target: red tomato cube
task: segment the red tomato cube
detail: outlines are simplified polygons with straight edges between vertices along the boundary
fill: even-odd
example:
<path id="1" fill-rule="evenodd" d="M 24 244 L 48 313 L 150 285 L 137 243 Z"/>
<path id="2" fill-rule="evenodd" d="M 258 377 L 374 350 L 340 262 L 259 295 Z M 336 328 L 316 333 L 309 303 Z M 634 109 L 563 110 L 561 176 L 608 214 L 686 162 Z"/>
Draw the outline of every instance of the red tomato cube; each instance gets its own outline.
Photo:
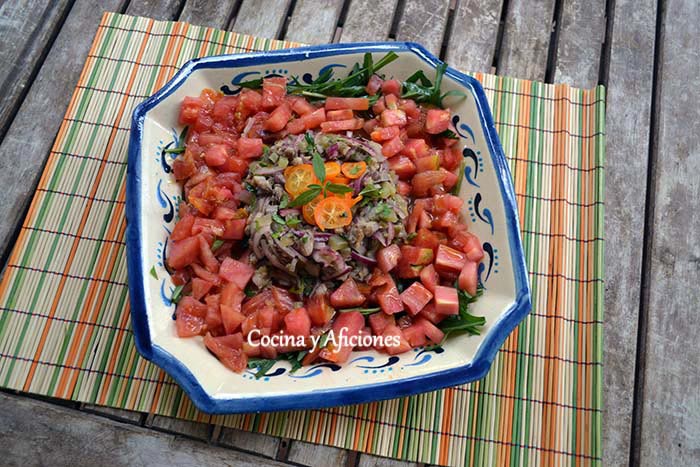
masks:
<path id="1" fill-rule="evenodd" d="M 263 151 L 263 143 L 262 139 L 258 138 L 252 138 L 240 137 L 237 142 L 237 154 L 239 158 L 248 159 L 257 158 L 262 155 Z"/>
<path id="2" fill-rule="evenodd" d="M 390 169 L 395 172 L 400 179 L 405 180 L 409 179 L 415 175 L 416 171 L 415 165 L 408 157 L 399 155 L 391 158 L 387 161 Z"/>
<path id="3" fill-rule="evenodd" d="M 415 320 L 415 325 L 421 327 L 424 334 L 432 343 L 437 344 L 441 343 L 445 336 L 445 334 L 437 327 L 433 323 L 426 319 L 418 316 Z"/>
<path id="4" fill-rule="evenodd" d="M 419 276 L 422 284 L 432 293 L 434 293 L 436 287 L 439 283 L 439 277 L 433 265 L 431 264 L 423 268 L 420 272 Z"/>
<path id="5" fill-rule="evenodd" d="M 429 171 L 436 171 L 440 169 L 440 160 L 438 154 L 431 155 L 417 158 L 416 157 L 415 162 L 416 168 L 418 173 Z"/>
<path id="6" fill-rule="evenodd" d="M 388 325 L 384 330 L 382 334 L 385 346 L 384 349 L 389 355 L 395 355 L 407 352 L 412 348 L 403 335 L 402 331 L 395 325 Z"/>
<path id="7" fill-rule="evenodd" d="M 292 112 L 290 107 L 288 103 L 284 102 L 276 108 L 270 115 L 263 125 L 263 128 L 267 131 L 275 133 L 283 129 L 288 123 L 292 116 Z"/>
<path id="8" fill-rule="evenodd" d="M 390 79 L 392 80 L 387 80 L 382 83 L 382 91 L 384 95 L 390 94 L 399 95 L 401 92 L 401 86 L 402 88 L 401 82 L 395 79 Z"/>
<path id="9" fill-rule="evenodd" d="M 325 294 L 314 294 L 306 301 L 306 307 L 311 321 L 314 326 L 323 326 L 330 322 L 335 312 L 329 302 L 329 297 Z"/>
<path id="10" fill-rule="evenodd" d="M 208 334 L 204 338 L 204 344 L 221 362 L 225 366 L 235 372 L 240 373 L 244 371 L 247 367 L 248 359 L 246 354 L 239 348 L 232 348 L 232 336 L 214 337 Z"/>
<path id="11" fill-rule="evenodd" d="M 304 98 L 299 96 L 290 96 L 287 98 L 290 103 L 293 111 L 298 115 L 302 116 L 311 113 L 317 109 Z"/>
<path id="12" fill-rule="evenodd" d="M 219 272 L 220 277 L 227 281 L 236 284 L 243 291 L 256 270 L 249 264 L 230 258 L 225 258 L 220 267 Z"/>
<path id="13" fill-rule="evenodd" d="M 330 296 L 331 306 L 338 308 L 343 308 L 356 307 L 361 305 L 365 302 L 366 298 L 359 290 L 355 281 L 351 278 L 349 278 L 337 289 Z"/>
<path id="14" fill-rule="evenodd" d="M 425 131 L 430 134 L 438 134 L 448 129 L 450 122 L 450 110 L 433 109 L 429 109 L 427 113 L 425 125 Z"/>
<path id="15" fill-rule="evenodd" d="M 435 259 L 435 269 L 440 274 L 459 274 L 462 270 L 467 260 L 465 254 L 446 245 L 438 245 L 437 252 Z"/>
<path id="16" fill-rule="evenodd" d="M 320 358 L 336 363 L 343 363 L 348 359 L 353 349 L 350 341 L 352 337 L 359 336 L 362 329 L 364 328 L 365 320 L 363 315 L 357 311 L 341 313 L 334 322 L 332 329 L 335 342 L 329 341 L 327 345 L 319 354 Z M 344 343 L 341 337 L 341 333 L 346 338 Z"/>
<path id="17" fill-rule="evenodd" d="M 436 286 L 434 294 L 435 302 L 435 311 L 440 314 L 447 315 L 457 315 L 459 312 L 459 302 L 457 289 L 452 287 L 440 286 Z"/>
<path id="18" fill-rule="evenodd" d="M 461 271 L 458 280 L 458 284 L 461 290 L 466 291 L 470 296 L 475 296 L 477 292 L 478 280 L 478 267 L 476 262 L 471 261 L 467 261 Z"/>
<path id="19" fill-rule="evenodd" d="M 202 299 L 211 289 L 214 285 L 214 283 L 209 281 L 204 280 L 199 278 L 192 278 L 192 297 L 198 300 Z"/>
<path id="20" fill-rule="evenodd" d="M 326 121 L 326 114 L 324 108 L 320 108 L 312 112 L 301 117 L 301 119 L 304 123 L 307 130 L 313 129 L 319 127 L 322 123 Z"/>
<path id="21" fill-rule="evenodd" d="M 442 171 L 436 171 L 430 170 L 428 171 L 422 172 L 415 175 L 412 180 L 413 194 L 417 197 L 424 197 L 428 196 L 430 188 L 440 184 L 445 180 L 446 176 Z"/>
<path id="22" fill-rule="evenodd" d="M 383 83 L 383 79 L 374 73 L 370 78 L 367 85 L 365 89 L 369 95 L 376 95 Z"/>
<path id="23" fill-rule="evenodd" d="M 363 119 L 359 118 L 354 118 L 348 120 L 330 121 L 322 122 L 320 125 L 323 132 L 327 133 L 343 131 L 347 131 L 358 130 L 362 128 L 364 124 Z"/>
<path id="24" fill-rule="evenodd" d="M 407 124 L 407 120 L 406 113 L 402 110 L 397 109 L 393 110 L 388 109 L 381 113 L 381 122 L 384 127 L 395 126 L 403 127 Z"/>
<path id="25" fill-rule="evenodd" d="M 258 91 L 250 89 L 244 88 L 240 94 L 240 102 L 244 108 L 250 113 L 255 113 L 261 110 L 262 106 L 262 95 Z"/>
<path id="26" fill-rule="evenodd" d="M 381 142 L 393 139 L 393 138 L 398 137 L 400 132 L 398 127 L 392 126 L 385 128 L 381 127 L 377 127 L 370 135 L 371 139 L 376 142 Z"/>
<path id="27" fill-rule="evenodd" d="M 394 316 L 384 313 L 374 313 L 369 316 L 369 323 L 371 328 L 374 335 L 381 335 L 386 327 L 389 325 L 395 325 L 395 320 Z"/>
<path id="28" fill-rule="evenodd" d="M 199 116 L 200 111 L 203 107 L 201 99 L 197 97 L 186 96 L 183 101 L 180 107 L 179 119 L 179 123 L 184 124 L 190 125 L 195 123 Z"/>
<path id="29" fill-rule="evenodd" d="M 198 237 L 195 236 L 170 243 L 168 253 L 168 257 L 167 261 L 169 266 L 173 269 L 182 269 L 198 259 L 200 249 Z"/>
<path id="30" fill-rule="evenodd" d="M 377 252 L 377 259 L 379 268 L 384 272 L 387 273 L 393 269 L 398 263 L 401 257 L 401 251 L 399 246 L 395 244 L 392 244 L 388 246 L 381 249 Z"/>
<path id="31" fill-rule="evenodd" d="M 328 121 L 332 121 L 349 120 L 354 118 L 354 112 L 350 109 L 344 109 L 340 110 L 335 110 L 327 111 L 326 116 Z"/>
<path id="32" fill-rule="evenodd" d="M 222 145 L 215 145 L 208 148 L 205 152 L 205 161 L 209 166 L 213 167 L 217 167 L 223 165 L 227 160 L 228 156 L 228 152 L 226 146 Z"/>
<path id="33" fill-rule="evenodd" d="M 419 282 L 415 282 L 402 292 L 400 296 L 402 301 L 410 314 L 415 316 L 417 314 L 432 300 L 433 294 Z"/>
<path id="34" fill-rule="evenodd" d="M 423 346 L 427 344 L 427 340 L 424 331 L 423 327 L 414 323 L 408 327 L 402 330 L 403 335 L 410 345 L 414 348 Z"/>
<path id="35" fill-rule="evenodd" d="M 309 315 L 304 307 L 298 308 L 287 314 L 284 318 L 285 327 L 288 334 L 295 336 L 300 336 L 306 338 L 310 336 L 311 322 Z"/>
<path id="36" fill-rule="evenodd" d="M 298 134 L 302 133 L 306 130 L 306 126 L 304 122 L 301 118 L 297 118 L 289 121 L 286 127 L 286 131 L 290 134 Z"/>
<path id="37" fill-rule="evenodd" d="M 383 312 L 390 315 L 400 312 L 404 310 L 404 306 L 400 298 L 400 295 L 393 279 L 387 273 L 386 278 L 387 282 L 377 290 L 376 298 Z"/>
<path id="38" fill-rule="evenodd" d="M 369 98 L 337 97 L 327 97 L 325 104 L 325 110 L 338 110 L 345 109 L 358 110 L 360 111 L 369 109 Z"/>
<path id="39" fill-rule="evenodd" d="M 282 103 L 286 94 L 286 78 L 282 77 L 263 78 L 262 99 L 262 105 L 263 109 L 268 110 L 275 108 Z"/>

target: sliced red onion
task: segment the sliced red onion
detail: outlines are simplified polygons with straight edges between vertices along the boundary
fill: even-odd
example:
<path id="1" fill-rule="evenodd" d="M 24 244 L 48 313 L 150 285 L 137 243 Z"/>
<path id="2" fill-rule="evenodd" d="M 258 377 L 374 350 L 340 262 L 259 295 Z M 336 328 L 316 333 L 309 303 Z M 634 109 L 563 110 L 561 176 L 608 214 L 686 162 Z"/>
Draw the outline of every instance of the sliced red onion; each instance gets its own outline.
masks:
<path id="1" fill-rule="evenodd" d="M 265 168 L 260 168 L 256 169 L 254 175 L 272 175 L 283 171 L 285 169 L 281 167 L 263 167 Z"/>
<path id="2" fill-rule="evenodd" d="M 376 266 L 377 262 L 375 259 L 368 256 L 362 255 L 358 253 L 354 250 L 352 250 L 351 253 L 351 257 L 356 260 L 368 266 Z"/>
<path id="3" fill-rule="evenodd" d="M 377 231 L 372 235 L 372 239 L 373 238 L 377 241 L 383 246 L 387 246 L 389 244 L 388 243 L 384 237 L 381 233 L 382 232 Z"/>
<path id="4" fill-rule="evenodd" d="M 235 195 L 234 194 L 234 198 L 243 203 L 248 204 L 252 201 L 252 197 L 253 197 L 252 193 L 245 189 L 240 191 Z"/>
<path id="5" fill-rule="evenodd" d="M 395 229 L 394 224 L 390 222 L 387 229 L 388 230 L 387 235 L 387 244 L 390 244 L 393 240 L 395 236 Z"/>
<path id="6" fill-rule="evenodd" d="M 338 155 L 338 144 L 334 143 L 326 149 L 325 153 L 326 157 L 326 159 L 333 160 L 337 159 Z"/>
<path id="7" fill-rule="evenodd" d="M 243 130 L 241 134 L 241 135 L 246 136 L 250 130 L 251 130 L 254 123 L 254 119 L 251 117 L 249 117 Z"/>
<path id="8" fill-rule="evenodd" d="M 348 266 L 346 266 L 348 267 L 338 273 L 335 274 L 327 278 L 327 280 L 333 280 L 338 278 L 352 271 L 352 267 Z"/>
<path id="9" fill-rule="evenodd" d="M 331 233 L 323 232 L 314 232 L 314 237 L 317 239 L 325 239 L 325 240 L 329 239 L 332 235 Z"/>

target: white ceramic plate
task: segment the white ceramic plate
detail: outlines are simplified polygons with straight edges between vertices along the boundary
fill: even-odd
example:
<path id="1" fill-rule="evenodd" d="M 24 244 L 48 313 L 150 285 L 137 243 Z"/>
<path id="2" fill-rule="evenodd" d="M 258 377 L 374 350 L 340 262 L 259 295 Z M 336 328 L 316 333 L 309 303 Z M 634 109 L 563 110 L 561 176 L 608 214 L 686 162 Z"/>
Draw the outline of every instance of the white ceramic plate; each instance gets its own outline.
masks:
<path id="1" fill-rule="evenodd" d="M 146 358 L 161 366 L 177 381 L 201 410 L 212 413 L 230 413 L 325 407 L 404 396 L 468 382 L 485 376 L 501 343 L 530 310 L 530 298 L 511 178 L 483 90 L 478 81 L 448 67 L 441 91 L 462 90 L 468 98 L 448 97 L 444 102 L 452 109 L 466 164 L 460 195 L 465 200 L 463 216 L 481 240 L 486 254 L 478 270 L 485 293 L 470 310 L 488 320 L 481 336 L 450 336 L 442 351 L 415 349 L 399 356 L 389 356 L 372 351 L 355 352 L 342 367 L 327 363 L 305 367 L 290 375 L 288 362 L 279 362 L 259 380 L 249 371 L 239 375 L 228 370 L 206 349 L 201 338 L 178 339 L 172 317 L 176 306 L 168 300 L 174 287 L 163 265 L 181 191 L 171 172 L 172 157 L 163 150 L 177 145 L 179 104 L 186 95 L 198 95 L 204 87 L 219 89 L 228 94 L 240 91 L 236 83 L 273 74 L 312 80 L 327 67 L 333 67 L 337 76 L 345 76 L 355 62 L 362 63 L 363 53 L 372 52 L 375 62 L 391 50 L 400 56 L 381 72 L 403 80 L 420 68 L 431 78 L 441 62 L 418 44 L 393 42 L 331 45 L 252 54 L 210 57 L 189 61 L 168 84 L 134 110 L 130 140 L 127 188 L 127 248 L 132 321 L 138 351 Z"/>

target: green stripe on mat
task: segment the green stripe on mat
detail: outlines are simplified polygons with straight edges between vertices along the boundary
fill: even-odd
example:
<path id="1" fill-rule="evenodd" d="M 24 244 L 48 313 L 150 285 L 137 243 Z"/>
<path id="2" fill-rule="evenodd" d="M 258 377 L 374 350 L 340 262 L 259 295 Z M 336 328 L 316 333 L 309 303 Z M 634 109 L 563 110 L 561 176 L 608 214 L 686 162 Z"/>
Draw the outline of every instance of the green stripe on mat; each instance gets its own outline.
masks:
<path id="1" fill-rule="evenodd" d="M 420 462 L 455 465 L 533 465 L 576 462 L 599 464 L 601 455 L 602 385 L 604 125 L 604 89 L 583 90 L 476 73 L 484 85 L 514 178 L 533 295 L 533 312 L 505 342 L 486 378 L 472 384 L 391 401 L 313 411 L 211 417 L 198 412 L 176 384 L 159 369 L 137 356 L 129 326 L 123 237 L 124 223 L 123 203 L 128 134 L 123 128 L 140 96 L 153 94 L 187 60 L 202 55 L 275 49 L 295 45 L 194 26 L 109 13 L 104 16 L 89 56 L 0 287 L 0 383 L 5 387 L 55 397 L 206 422 Z M 134 84 L 123 94 L 131 76 Z M 90 200 L 91 191 L 103 200 Z"/>

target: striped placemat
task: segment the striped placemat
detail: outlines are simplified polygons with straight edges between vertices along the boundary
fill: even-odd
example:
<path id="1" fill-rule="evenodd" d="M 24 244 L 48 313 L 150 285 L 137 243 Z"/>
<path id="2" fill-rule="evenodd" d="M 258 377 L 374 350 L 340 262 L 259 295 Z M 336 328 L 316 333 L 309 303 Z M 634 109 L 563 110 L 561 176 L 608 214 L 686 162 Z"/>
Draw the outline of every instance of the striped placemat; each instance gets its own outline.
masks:
<path id="1" fill-rule="evenodd" d="M 198 56 L 282 48 L 294 45 L 190 25 L 107 13 L 103 18 L 0 286 L 0 385 L 6 388 L 73 400 L 190 419 L 420 462 L 456 465 L 599 463 L 601 454 L 603 270 L 604 88 L 584 90 L 477 73 L 486 91 L 514 178 L 533 295 L 533 312 L 507 339 L 486 378 L 475 383 L 402 399 L 322 410 L 214 417 L 199 413 L 169 376 L 137 355 L 130 328 L 124 244 L 124 208 L 127 147 L 132 108 L 162 86 L 185 61 Z"/>

